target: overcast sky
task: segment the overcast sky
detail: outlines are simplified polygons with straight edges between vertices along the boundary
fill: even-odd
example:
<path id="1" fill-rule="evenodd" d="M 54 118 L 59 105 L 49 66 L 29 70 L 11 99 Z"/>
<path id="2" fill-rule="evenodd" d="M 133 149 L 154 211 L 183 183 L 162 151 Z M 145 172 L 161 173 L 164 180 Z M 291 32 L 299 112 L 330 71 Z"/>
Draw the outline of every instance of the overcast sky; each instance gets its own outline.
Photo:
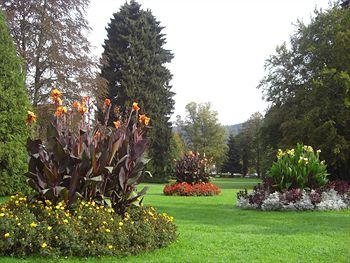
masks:
<path id="1" fill-rule="evenodd" d="M 315 8 L 327 8 L 329 0 L 204 0 L 138 0 L 144 9 L 151 9 L 153 13 L 165 28 L 167 43 L 166 48 L 172 50 L 175 57 L 168 66 L 173 74 L 172 84 L 176 103 L 173 118 L 177 115 L 184 116 L 186 104 L 192 101 L 199 102 L 211 102 L 213 109 L 218 112 L 219 120 L 222 124 L 233 124 L 240 123 L 248 119 L 250 115 L 257 111 L 264 113 L 267 105 L 262 99 L 261 91 L 255 89 L 264 75 L 264 62 L 274 51 L 276 46 L 289 39 L 295 28 L 293 24 L 299 19 L 307 22 Z M 103 50 L 101 45 L 106 37 L 105 28 L 110 21 L 113 13 L 119 11 L 120 6 L 124 4 L 126 0 L 92 0 L 88 14 L 88 19 L 92 28 L 89 39 L 94 47 L 94 54 L 99 57 Z"/>

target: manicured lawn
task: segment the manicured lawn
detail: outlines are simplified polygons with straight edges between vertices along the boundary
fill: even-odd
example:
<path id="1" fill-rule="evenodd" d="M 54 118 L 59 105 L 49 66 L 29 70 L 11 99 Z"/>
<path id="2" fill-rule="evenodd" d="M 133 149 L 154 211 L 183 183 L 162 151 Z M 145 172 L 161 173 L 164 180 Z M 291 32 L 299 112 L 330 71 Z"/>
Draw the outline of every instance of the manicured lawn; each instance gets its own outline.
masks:
<path id="1" fill-rule="evenodd" d="M 145 203 L 158 207 L 160 211 L 165 211 L 175 217 L 175 222 L 178 226 L 179 236 L 178 241 L 169 247 L 159 250 L 117 260 L 116 258 L 90 259 L 86 262 L 236 262 L 350 262 L 350 211 L 328 212 L 268 212 L 239 210 L 234 206 L 237 189 L 233 189 L 237 184 L 240 188 L 245 184 L 250 185 L 254 179 L 215 179 L 216 183 L 223 188 L 221 196 L 212 197 L 167 197 L 162 194 L 163 185 L 150 185 L 150 190 L 145 199 Z M 43 259 L 34 258 L 20 262 L 47 262 Z M 0 262 L 17 262 L 17 259 L 5 258 L 0 258 Z M 82 262 L 78 259 L 69 259 L 68 262 Z"/>

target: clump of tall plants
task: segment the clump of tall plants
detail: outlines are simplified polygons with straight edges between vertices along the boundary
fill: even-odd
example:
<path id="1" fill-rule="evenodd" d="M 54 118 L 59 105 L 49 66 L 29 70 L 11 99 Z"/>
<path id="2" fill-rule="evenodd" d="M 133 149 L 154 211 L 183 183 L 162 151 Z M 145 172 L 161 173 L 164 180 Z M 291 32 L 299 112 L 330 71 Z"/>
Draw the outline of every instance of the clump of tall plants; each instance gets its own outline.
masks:
<path id="1" fill-rule="evenodd" d="M 150 128 L 150 118 L 140 112 L 139 104 L 134 102 L 128 112 L 120 113 L 117 109 L 111 109 L 111 101 L 107 98 L 102 105 L 103 121 L 93 126 L 94 104 L 89 97 L 83 97 L 81 101 L 75 101 L 71 107 L 65 105 L 60 90 L 54 89 L 50 95 L 56 109 L 53 120 L 47 129 L 47 137 L 45 141 L 29 138 L 27 144 L 27 149 L 29 154 L 28 183 L 35 192 L 29 196 L 14 195 L 10 201 L 0 206 L 0 247 L 3 255 L 18 255 L 25 256 L 34 254 L 53 255 L 57 256 L 66 255 L 78 256 L 85 255 L 121 255 L 165 246 L 176 239 L 176 229 L 171 216 L 158 214 L 153 208 L 142 207 L 142 197 L 146 192 L 146 187 L 139 191 L 138 186 L 148 160 L 146 154 L 148 143 L 147 134 Z M 27 118 L 28 126 L 37 121 L 36 115 L 29 111 Z M 115 110 L 117 119 L 109 120 L 110 110 Z"/>
<path id="2" fill-rule="evenodd" d="M 202 195 L 206 196 L 213 195 L 217 195 L 220 193 L 220 189 L 216 186 L 210 182 L 210 177 L 209 170 L 211 162 L 203 155 L 190 151 L 179 160 L 175 160 L 175 165 L 176 169 L 175 171 L 176 183 L 170 185 L 166 185 L 163 191 L 165 195 L 180 195 L 189 196 L 193 195 L 198 196 Z"/>
<path id="3" fill-rule="evenodd" d="M 321 150 L 315 150 L 310 146 L 301 144 L 297 144 L 296 148 L 284 150 L 279 149 L 276 155 L 277 159 L 272 165 L 262 183 L 254 187 L 253 192 L 241 191 L 237 194 L 237 206 L 244 208 L 270 210 L 339 210 L 350 206 L 349 198 L 350 196 L 349 184 L 344 181 L 328 182 L 327 166 L 324 161 L 320 161 L 320 156 Z"/>

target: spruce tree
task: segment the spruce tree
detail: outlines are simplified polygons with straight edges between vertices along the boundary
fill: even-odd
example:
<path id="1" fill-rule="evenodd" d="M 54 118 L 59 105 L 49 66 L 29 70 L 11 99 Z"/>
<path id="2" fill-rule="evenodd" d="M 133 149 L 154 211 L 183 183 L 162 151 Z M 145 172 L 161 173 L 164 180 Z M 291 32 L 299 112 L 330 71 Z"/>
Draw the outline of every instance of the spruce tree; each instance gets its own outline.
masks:
<path id="1" fill-rule="evenodd" d="M 27 166 L 27 157 L 25 145 L 28 134 L 25 122 L 27 111 L 29 107 L 29 102 L 25 86 L 25 79 L 22 70 L 22 61 L 18 56 L 11 37 L 10 36 L 2 13 L 0 9 L 0 195 L 5 195 L 12 194 L 18 191 L 24 192 L 28 189 L 25 182 L 25 178 L 23 175 Z"/>
<path id="2" fill-rule="evenodd" d="M 112 107 L 119 107 L 120 111 L 124 111 L 129 108 L 134 101 L 138 102 L 141 108 L 141 113 L 144 113 L 151 117 L 151 125 L 149 155 L 151 159 L 151 170 L 154 180 L 161 181 L 165 180 L 169 163 L 169 144 L 171 136 L 171 124 L 169 120 L 171 114 L 174 106 L 173 93 L 171 90 L 170 82 L 172 75 L 165 65 L 170 62 L 173 57 L 172 53 L 163 47 L 166 42 L 165 36 L 162 32 L 163 28 L 153 15 L 150 10 L 142 10 L 140 5 L 135 0 L 129 3 L 125 3 L 118 12 L 114 14 L 107 28 L 107 38 L 104 44 L 104 52 L 102 57 L 103 67 L 102 65 L 101 76 L 108 81 L 107 97 L 111 99 Z M 111 110 L 111 122 L 114 118 L 114 114 Z"/>
<path id="3" fill-rule="evenodd" d="M 223 172 L 227 172 L 231 173 L 231 175 L 234 173 L 240 173 L 242 169 L 242 164 L 241 166 L 240 160 L 239 147 L 236 138 L 231 134 L 229 137 L 228 144 L 227 142 L 228 150 L 226 155 L 226 159 L 224 163 L 222 168 Z"/>

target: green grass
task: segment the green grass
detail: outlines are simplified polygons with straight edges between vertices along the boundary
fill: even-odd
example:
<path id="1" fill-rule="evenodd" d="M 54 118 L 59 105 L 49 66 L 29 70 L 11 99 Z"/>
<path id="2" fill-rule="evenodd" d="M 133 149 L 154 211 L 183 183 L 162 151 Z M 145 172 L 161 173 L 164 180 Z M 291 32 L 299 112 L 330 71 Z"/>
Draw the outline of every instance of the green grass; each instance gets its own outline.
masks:
<path id="1" fill-rule="evenodd" d="M 162 194 L 163 185 L 147 184 L 151 187 L 145 199 L 145 203 L 158 207 L 161 212 L 165 211 L 175 217 L 175 222 L 178 226 L 179 237 L 177 242 L 166 248 L 121 259 L 111 258 L 80 260 L 79 259 L 57 260 L 64 262 L 195 262 L 350 262 L 350 210 L 334 212 L 269 212 L 240 210 L 235 207 L 235 194 L 237 190 L 236 186 L 240 187 L 244 185 L 250 186 L 254 179 L 216 179 L 215 182 L 223 188 L 221 196 L 212 197 L 167 197 Z M 48 262 L 44 259 L 35 258 L 20 261 L 23 262 Z M 17 262 L 18 260 L 10 258 L 0 258 L 0 262 Z"/>

